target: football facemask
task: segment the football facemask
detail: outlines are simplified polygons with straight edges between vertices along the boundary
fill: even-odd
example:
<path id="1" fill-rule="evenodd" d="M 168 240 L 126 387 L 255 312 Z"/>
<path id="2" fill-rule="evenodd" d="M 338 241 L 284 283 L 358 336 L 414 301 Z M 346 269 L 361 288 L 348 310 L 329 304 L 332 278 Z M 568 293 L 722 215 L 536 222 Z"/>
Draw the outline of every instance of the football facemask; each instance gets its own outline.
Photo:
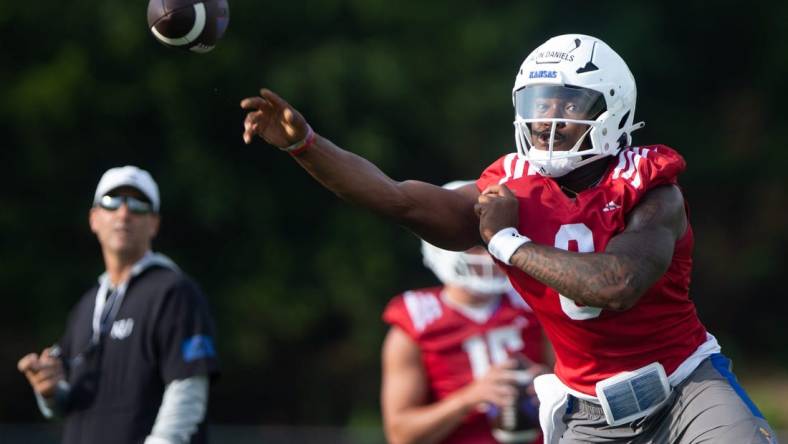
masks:
<path id="1" fill-rule="evenodd" d="M 542 174 L 553 177 L 559 177 L 578 167 L 584 156 L 596 154 L 593 148 L 586 140 L 588 133 L 599 124 L 594 120 L 605 108 L 604 97 L 599 92 L 583 88 L 578 88 L 559 85 L 536 85 L 523 88 L 515 92 L 515 107 L 516 117 L 514 122 L 518 147 L 524 147 L 522 150 L 531 164 Z"/>

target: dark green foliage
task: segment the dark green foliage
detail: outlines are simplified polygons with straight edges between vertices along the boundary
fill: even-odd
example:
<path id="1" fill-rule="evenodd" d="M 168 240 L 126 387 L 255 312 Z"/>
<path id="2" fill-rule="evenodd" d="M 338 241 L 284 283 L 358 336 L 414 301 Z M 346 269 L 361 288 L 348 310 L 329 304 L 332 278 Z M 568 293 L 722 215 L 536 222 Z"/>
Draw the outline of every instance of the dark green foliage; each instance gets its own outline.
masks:
<path id="1" fill-rule="evenodd" d="M 415 178 L 437 183 L 476 177 L 487 164 L 513 149 L 511 91 L 515 73 L 526 53 L 549 36 L 566 32 L 590 33 L 604 39 L 630 63 L 640 90 L 637 118 L 649 122 L 635 142 L 669 144 L 685 154 L 690 166 L 683 179 L 698 240 L 693 295 L 709 328 L 751 358 L 788 364 L 785 323 L 775 306 L 784 306 L 788 217 L 786 191 L 785 107 L 781 103 L 788 64 L 784 28 L 786 5 L 749 3 L 746 11 L 688 1 L 680 7 L 623 2 L 623 9 L 586 1 L 578 9 L 525 2 L 232 1 L 228 33 L 212 53 L 197 55 L 164 48 L 147 32 L 143 2 L 108 0 L 100 2 L 3 2 L 0 8 L 0 36 L 5 47 L 0 72 L 0 130 L 3 134 L 0 275 L 5 307 L 0 313 L 0 422 L 38 419 L 27 385 L 15 369 L 16 359 L 57 339 L 69 308 L 102 270 L 99 249 L 87 226 L 87 213 L 97 179 L 107 167 L 133 163 L 150 170 L 161 186 L 163 227 L 155 247 L 171 256 L 203 285 L 215 310 L 224 375 L 213 391 L 211 416 L 221 422 L 348 424 L 378 417 L 379 346 L 385 330 L 379 315 L 389 297 L 405 289 L 435 282 L 422 266 L 416 238 L 402 229 L 340 201 L 321 188 L 286 155 L 260 142 L 243 146 L 240 100 L 265 85 L 280 93 L 306 115 L 315 129 L 340 145 L 367 157 L 396 179 Z"/>

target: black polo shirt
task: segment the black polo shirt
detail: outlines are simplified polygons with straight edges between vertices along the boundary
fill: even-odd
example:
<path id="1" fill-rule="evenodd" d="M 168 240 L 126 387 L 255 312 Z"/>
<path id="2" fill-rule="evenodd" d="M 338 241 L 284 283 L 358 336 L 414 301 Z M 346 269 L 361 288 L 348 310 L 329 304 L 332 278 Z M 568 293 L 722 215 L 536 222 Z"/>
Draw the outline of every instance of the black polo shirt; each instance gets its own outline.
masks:
<path id="1" fill-rule="evenodd" d="M 160 406 L 166 383 L 198 375 L 214 376 L 219 368 L 214 343 L 214 327 L 205 296 L 193 280 L 179 271 L 154 265 L 131 279 L 110 331 L 101 338 L 98 346 L 90 347 L 93 332 L 92 321 L 98 285 L 86 292 L 70 314 L 65 333 L 60 342 L 71 390 L 65 406 L 64 444 L 142 443 L 151 430 Z M 204 443 L 206 436 L 204 422 L 192 438 L 191 443 Z"/>

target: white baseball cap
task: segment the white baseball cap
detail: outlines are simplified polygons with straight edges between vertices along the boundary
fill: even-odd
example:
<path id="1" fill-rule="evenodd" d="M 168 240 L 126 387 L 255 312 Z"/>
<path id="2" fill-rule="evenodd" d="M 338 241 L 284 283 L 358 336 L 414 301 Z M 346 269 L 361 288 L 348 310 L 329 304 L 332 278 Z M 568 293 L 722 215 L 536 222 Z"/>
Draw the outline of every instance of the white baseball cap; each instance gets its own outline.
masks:
<path id="1" fill-rule="evenodd" d="M 97 186 L 94 197 L 94 205 L 98 203 L 102 197 L 114 189 L 125 186 L 132 187 L 138 190 L 146 196 L 150 201 L 153 207 L 154 212 L 158 213 L 160 206 L 160 199 L 158 186 L 150 174 L 146 171 L 135 166 L 127 166 L 111 168 L 104 173 Z"/>

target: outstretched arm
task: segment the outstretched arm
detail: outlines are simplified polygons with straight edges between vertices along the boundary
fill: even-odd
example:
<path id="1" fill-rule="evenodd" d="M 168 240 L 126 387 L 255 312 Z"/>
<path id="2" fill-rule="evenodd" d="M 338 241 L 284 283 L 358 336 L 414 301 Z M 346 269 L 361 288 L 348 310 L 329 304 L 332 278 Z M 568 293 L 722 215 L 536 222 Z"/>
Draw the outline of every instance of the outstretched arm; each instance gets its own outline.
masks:
<path id="1" fill-rule="evenodd" d="M 521 245 L 510 258 L 512 265 L 578 303 L 603 309 L 624 310 L 632 307 L 645 292 L 668 270 L 676 241 L 685 234 L 688 225 L 682 194 L 676 186 L 670 185 L 656 188 L 648 192 L 641 201 L 628 215 L 626 230 L 612 238 L 603 253 L 576 253 L 530 242 Z M 491 186 L 480 198 L 475 210 L 480 216 L 480 232 L 486 243 L 502 228 L 518 226 L 517 200 L 505 186 Z"/>
<path id="2" fill-rule="evenodd" d="M 292 157 L 319 182 L 342 199 L 368 209 L 406 227 L 429 242 L 447 249 L 464 250 L 478 243 L 478 222 L 472 210 L 479 192 L 471 185 L 458 190 L 448 190 L 427 183 L 411 180 L 399 182 L 390 178 L 373 164 L 360 156 L 341 149 L 329 140 L 313 132 L 304 117 L 285 101 L 270 90 L 262 89 L 259 96 L 244 98 L 240 106 L 248 111 L 244 123 L 243 140 L 249 145 L 256 135 L 278 148 L 295 147 L 298 153 Z"/>

